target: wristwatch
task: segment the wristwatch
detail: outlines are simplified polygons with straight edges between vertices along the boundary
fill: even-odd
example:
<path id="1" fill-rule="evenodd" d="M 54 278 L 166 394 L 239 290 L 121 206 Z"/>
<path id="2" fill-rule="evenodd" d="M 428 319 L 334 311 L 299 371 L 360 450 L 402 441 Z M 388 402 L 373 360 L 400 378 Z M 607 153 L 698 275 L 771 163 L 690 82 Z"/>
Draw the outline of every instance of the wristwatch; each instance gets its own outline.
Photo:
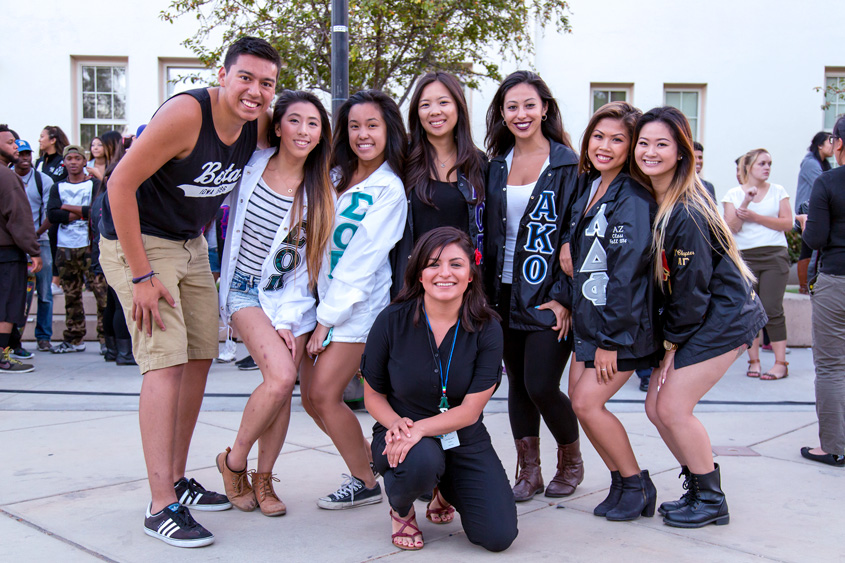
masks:
<path id="1" fill-rule="evenodd" d="M 666 340 L 663 341 L 663 346 L 666 351 L 674 351 L 678 349 L 678 344 L 670 342 Z"/>

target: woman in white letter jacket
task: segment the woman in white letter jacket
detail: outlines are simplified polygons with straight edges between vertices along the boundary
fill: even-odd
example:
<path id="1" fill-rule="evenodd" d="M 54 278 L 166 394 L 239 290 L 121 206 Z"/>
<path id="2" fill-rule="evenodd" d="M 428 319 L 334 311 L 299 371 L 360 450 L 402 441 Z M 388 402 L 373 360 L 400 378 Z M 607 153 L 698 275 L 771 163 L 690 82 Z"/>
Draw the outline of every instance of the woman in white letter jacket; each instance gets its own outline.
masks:
<path id="1" fill-rule="evenodd" d="M 308 286 L 309 281 L 304 246 L 297 247 L 290 233 L 292 226 L 293 213 L 287 213 L 273 241 L 270 252 L 263 262 L 259 287 L 259 298 L 262 309 L 277 330 L 289 329 L 295 337 L 311 332 L 316 325 L 316 301 Z M 275 153 L 275 149 L 270 148 L 256 151 L 245 169 L 239 190 L 232 192 L 230 204 L 230 217 L 235 217 L 230 223 L 222 257 L 219 293 L 219 305 L 221 317 L 228 328 L 231 323 L 231 314 L 227 308 L 227 299 L 237 261 L 246 210 L 246 206 L 269 160 Z M 278 260 L 281 265 L 286 253 L 296 252 L 299 258 L 294 260 L 297 264 L 294 270 L 284 273 L 274 265 Z M 307 219 L 307 199 L 304 193 L 303 220 Z"/>
<path id="2" fill-rule="evenodd" d="M 403 183 L 385 161 L 378 169 L 361 183 L 350 188 L 337 198 L 334 229 L 318 280 L 319 305 L 316 310 L 316 318 L 319 323 L 332 329 L 332 341 L 365 343 L 371 326 L 380 312 L 388 305 L 390 288 L 392 281 L 391 267 L 387 258 L 391 249 L 402 238 L 407 212 Z"/>
<path id="3" fill-rule="evenodd" d="M 388 304 L 392 280 L 389 253 L 403 235 L 407 212 L 404 187 L 401 177 L 407 140 L 401 116 L 395 102 L 380 91 L 366 90 L 352 95 L 337 112 L 333 143 L 332 171 L 337 193 L 334 223 L 318 280 L 317 325 L 307 345 L 307 351 L 315 360 L 303 362 L 300 385 L 303 406 L 322 430 L 327 433 L 348 467 L 348 478 L 335 492 L 317 500 L 318 506 L 325 509 L 351 508 L 381 501 L 381 490 L 371 468 L 370 449 L 355 415 L 343 401 L 343 392 L 358 370 L 369 330 L 378 315 Z"/>
<path id="4" fill-rule="evenodd" d="M 277 516 L 285 513 L 286 507 L 273 490 L 273 468 L 285 439 L 290 417 L 290 401 L 308 336 L 316 325 L 315 299 L 309 285 L 308 265 L 318 269 L 327 244 L 334 210 L 334 195 L 328 172 L 330 148 L 330 120 L 321 102 L 309 92 L 287 90 L 281 94 L 274 108 L 270 144 L 278 147 L 255 152 L 246 167 L 238 189 L 232 194 L 229 233 L 224 247 L 219 298 L 221 316 L 226 324 L 234 323 L 261 372 L 263 380 L 249 397 L 235 442 L 218 455 L 216 460 L 229 501 L 240 510 L 251 511 L 258 505 L 266 516 Z M 257 471 L 252 472 L 252 487 L 247 478 L 247 456 L 257 440 L 259 444 Z"/>

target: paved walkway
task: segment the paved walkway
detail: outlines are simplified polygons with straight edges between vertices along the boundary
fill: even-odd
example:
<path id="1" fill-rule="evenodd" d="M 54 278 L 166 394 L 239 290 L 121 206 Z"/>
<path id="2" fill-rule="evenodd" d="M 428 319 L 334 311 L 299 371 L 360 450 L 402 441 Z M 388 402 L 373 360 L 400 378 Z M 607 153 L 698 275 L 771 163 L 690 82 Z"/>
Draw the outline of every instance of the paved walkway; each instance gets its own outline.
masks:
<path id="1" fill-rule="evenodd" d="M 356 562 L 375 559 L 429 561 L 602 561 L 845 561 L 842 539 L 845 470 L 802 460 L 799 447 L 818 444 L 811 351 L 794 348 L 789 356 L 791 376 L 783 381 L 765 382 L 744 378 L 745 360 L 740 358 L 698 409 L 716 448 L 731 511 L 731 525 L 691 530 L 668 528 L 658 517 L 613 524 L 591 515 L 592 508 L 604 498 L 610 477 L 592 447 L 584 440 L 585 480 L 575 494 L 559 505 L 542 496 L 518 505 L 520 535 L 504 554 L 490 554 L 466 541 L 458 522 L 440 527 L 421 520 L 427 546 L 419 553 L 403 553 L 391 546 L 387 503 L 348 511 L 330 512 L 318 509 L 313 501 L 338 487 L 346 468 L 329 439 L 318 430 L 295 398 L 288 440 L 275 468 L 282 481 L 276 488 L 288 507 L 288 515 L 270 520 L 257 512 L 194 513 L 218 538 L 213 546 L 196 550 L 177 550 L 142 534 L 142 518 L 148 495 L 137 420 L 137 396 L 141 380 L 136 368 L 119 368 L 105 363 L 93 350 L 64 356 L 36 354 L 36 373 L 0 377 L 0 438 L 5 454 L 0 470 L 0 560 L 33 562 L 118 561 L 261 561 Z M 213 457 L 234 439 L 246 397 L 260 380 L 259 372 L 241 372 L 230 365 L 214 364 L 189 460 L 189 474 L 210 488 L 223 488 Z M 658 501 L 673 500 L 681 494 L 678 466 L 643 413 L 642 396 L 634 376 L 609 406 L 625 424 L 643 468 L 649 468 L 658 489 Z M 509 475 L 515 466 L 515 453 L 506 414 L 505 385 L 490 403 L 484 418 Z M 546 481 L 554 474 L 555 443 L 544 427 L 541 447 Z M 364 412 L 358 416 L 368 435 L 373 420 Z M 763 355 L 765 369 L 774 360 L 770 354 Z"/>

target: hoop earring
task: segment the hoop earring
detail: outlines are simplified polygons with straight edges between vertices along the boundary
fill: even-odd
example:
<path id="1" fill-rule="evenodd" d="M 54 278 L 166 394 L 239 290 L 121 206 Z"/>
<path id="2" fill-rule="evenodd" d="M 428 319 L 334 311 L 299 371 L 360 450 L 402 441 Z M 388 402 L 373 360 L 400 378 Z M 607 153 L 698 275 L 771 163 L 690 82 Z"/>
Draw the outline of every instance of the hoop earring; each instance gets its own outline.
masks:
<path id="1" fill-rule="evenodd" d="M 506 128 L 507 126 L 507 124 L 506 120 L 503 119 L 502 125 Z"/>
<path id="2" fill-rule="evenodd" d="M 546 121 L 548 116 L 546 115 L 548 114 L 544 114 L 542 117 L 541 121 Z"/>

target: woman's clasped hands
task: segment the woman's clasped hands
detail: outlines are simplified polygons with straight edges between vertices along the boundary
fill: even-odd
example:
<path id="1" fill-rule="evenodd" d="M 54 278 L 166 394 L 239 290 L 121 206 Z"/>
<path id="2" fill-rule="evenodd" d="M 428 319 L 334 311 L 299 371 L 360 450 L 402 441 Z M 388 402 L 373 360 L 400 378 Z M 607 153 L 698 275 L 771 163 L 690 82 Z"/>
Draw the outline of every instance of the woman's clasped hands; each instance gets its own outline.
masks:
<path id="1" fill-rule="evenodd" d="M 417 444 L 423 436 L 419 431 L 414 428 L 414 423 L 410 418 L 402 417 L 396 420 L 387 430 L 385 437 L 385 441 L 386 445 L 383 454 L 387 456 L 389 467 L 394 468 L 404 461 L 407 454 L 413 446 Z"/>

